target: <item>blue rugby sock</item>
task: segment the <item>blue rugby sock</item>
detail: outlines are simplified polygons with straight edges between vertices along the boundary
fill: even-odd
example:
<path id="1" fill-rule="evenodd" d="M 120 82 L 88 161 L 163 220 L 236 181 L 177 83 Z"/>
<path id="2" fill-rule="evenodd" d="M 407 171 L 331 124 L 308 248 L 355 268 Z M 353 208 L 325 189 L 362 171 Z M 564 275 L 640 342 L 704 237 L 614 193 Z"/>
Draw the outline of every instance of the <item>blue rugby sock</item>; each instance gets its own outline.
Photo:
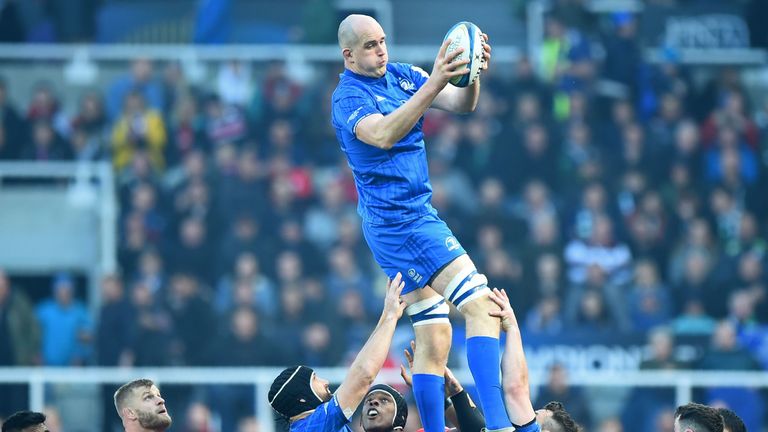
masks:
<path id="1" fill-rule="evenodd" d="M 473 376 L 486 422 L 487 429 L 495 430 L 512 427 L 512 425 L 506 413 L 500 379 L 500 354 L 499 339 L 485 336 L 475 336 L 467 339 L 467 355 L 469 368 Z"/>
<path id="2" fill-rule="evenodd" d="M 412 378 L 413 384 L 413 392 L 416 402 L 423 427 L 425 432 L 445 432 L 445 425 L 444 402 L 445 400 L 444 377 L 428 374 L 413 374 Z"/>

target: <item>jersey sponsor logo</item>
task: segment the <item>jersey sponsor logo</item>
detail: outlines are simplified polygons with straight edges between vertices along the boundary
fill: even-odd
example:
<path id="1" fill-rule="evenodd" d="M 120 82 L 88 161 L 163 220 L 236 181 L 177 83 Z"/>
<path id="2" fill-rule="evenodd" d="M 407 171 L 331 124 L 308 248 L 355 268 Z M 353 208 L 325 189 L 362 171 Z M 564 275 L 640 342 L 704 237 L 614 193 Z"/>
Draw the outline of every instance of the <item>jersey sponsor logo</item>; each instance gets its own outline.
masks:
<path id="1" fill-rule="evenodd" d="M 412 268 L 407 271 L 409 277 L 415 281 L 416 283 L 420 283 L 420 282 L 423 278 L 423 276 L 418 273 L 415 269 Z"/>
<path id="2" fill-rule="evenodd" d="M 448 236 L 445 240 L 445 247 L 450 251 L 457 250 L 460 246 L 456 238 L 452 236 Z"/>
<path id="3" fill-rule="evenodd" d="M 359 107 L 348 117 L 347 122 L 348 123 L 355 119 L 359 114 L 363 107 Z"/>
<path id="4" fill-rule="evenodd" d="M 409 80 L 401 78 L 399 82 L 400 86 L 404 91 L 408 91 L 415 90 L 415 84 Z"/>

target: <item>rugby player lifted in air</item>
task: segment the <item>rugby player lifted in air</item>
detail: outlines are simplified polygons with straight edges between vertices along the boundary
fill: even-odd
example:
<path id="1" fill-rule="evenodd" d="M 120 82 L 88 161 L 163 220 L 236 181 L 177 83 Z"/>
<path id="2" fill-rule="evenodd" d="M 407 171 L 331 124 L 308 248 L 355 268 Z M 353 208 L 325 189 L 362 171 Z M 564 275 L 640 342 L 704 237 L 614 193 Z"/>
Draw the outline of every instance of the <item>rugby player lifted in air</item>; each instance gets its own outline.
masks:
<path id="1" fill-rule="evenodd" d="M 460 48 L 445 56 L 451 39 L 445 40 L 438 52 L 431 75 L 411 64 L 389 63 L 385 32 L 374 18 L 363 15 L 350 15 L 341 22 L 337 33 L 345 68 L 332 99 L 332 120 L 341 148 L 345 153 L 354 176 L 359 198 L 358 211 L 363 220 L 363 232 L 376 260 L 390 278 L 400 271 L 405 277 L 404 299 L 408 306 L 406 310 L 413 324 L 417 343 L 413 372 L 413 391 L 425 432 L 443 432 L 445 424 L 443 412 L 444 382 L 443 376 L 451 343 L 451 330 L 446 299 L 454 304 L 466 319 L 468 364 L 474 379 L 489 430 L 511 429 L 512 425 L 505 412 L 499 376 L 500 349 L 499 344 L 500 320 L 488 314 L 498 307 L 488 298 L 487 278 L 478 271 L 464 249 L 431 205 L 432 188 L 429 181 L 422 125 L 424 112 L 431 107 L 455 113 L 469 113 L 475 109 L 480 93 L 479 79 L 465 88 L 447 85 L 450 79 L 469 72 L 467 59 L 452 61 L 463 52 Z M 483 69 L 488 67 L 491 49 L 483 35 Z"/>

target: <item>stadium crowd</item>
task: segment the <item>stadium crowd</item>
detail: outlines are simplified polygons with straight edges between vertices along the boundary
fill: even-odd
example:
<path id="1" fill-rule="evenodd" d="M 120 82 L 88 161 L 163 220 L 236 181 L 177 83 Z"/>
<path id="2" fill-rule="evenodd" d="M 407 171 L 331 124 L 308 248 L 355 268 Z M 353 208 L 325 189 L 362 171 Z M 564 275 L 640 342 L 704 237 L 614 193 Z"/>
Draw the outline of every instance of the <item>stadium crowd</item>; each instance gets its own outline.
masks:
<path id="1" fill-rule="evenodd" d="M 768 273 L 768 101 L 752 97 L 736 68 L 713 69 L 706 80 L 697 79 L 670 49 L 657 64 L 643 62 L 632 16 L 617 13 L 602 38 L 584 31 L 575 17 L 565 14 L 548 18 L 540 65 L 522 57 L 511 70 L 496 65 L 484 79 L 478 112 L 460 118 L 430 111 L 424 124 L 434 195 L 432 202 L 494 286 L 507 290 L 525 331 L 530 335 L 595 334 L 618 332 L 647 334 L 652 349 L 643 369 L 759 370 L 768 367 Z M 76 112 L 64 112 L 55 83 L 41 83 L 28 100 L 14 103 L 6 96 L 14 78 L 0 80 L 0 160 L 111 160 L 116 171 L 119 206 L 119 273 L 102 280 L 102 307 L 96 317 L 76 298 L 74 278 L 64 272 L 54 278 L 50 299 L 34 305 L 0 268 L 0 341 L 0 365 L 223 366 L 344 365 L 365 340 L 378 315 L 384 283 L 360 232 L 354 184 L 329 122 L 330 94 L 337 81 L 338 67 L 321 69 L 309 84 L 293 79 L 284 64 L 276 63 L 257 75 L 248 63 L 224 62 L 208 87 L 189 85 L 179 64 L 158 65 L 137 58 L 127 73 L 107 86 L 83 93 Z M 583 393 L 567 385 L 567 371 L 554 364 L 548 384 L 539 391 L 542 401 L 559 400 L 590 430 L 620 431 L 647 421 L 646 430 L 670 431 L 673 397 L 661 391 L 635 392 L 623 418 L 594 419 Z M 206 399 L 189 404 L 189 427 L 215 412 L 233 426 L 253 406 L 251 389 L 211 389 Z M 692 364 L 681 363 L 674 355 L 674 338 L 692 334 L 711 338 L 710 348 Z M 760 393 L 733 396 L 741 403 L 752 403 L 759 422 L 766 407 Z"/>

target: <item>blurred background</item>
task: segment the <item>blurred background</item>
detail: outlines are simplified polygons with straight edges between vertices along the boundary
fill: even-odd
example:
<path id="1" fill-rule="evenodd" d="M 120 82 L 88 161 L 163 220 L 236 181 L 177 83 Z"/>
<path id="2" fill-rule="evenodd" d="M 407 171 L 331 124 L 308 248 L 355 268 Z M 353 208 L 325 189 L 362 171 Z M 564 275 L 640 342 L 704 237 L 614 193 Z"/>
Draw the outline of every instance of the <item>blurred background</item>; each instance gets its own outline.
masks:
<path id="1" fill-rule="evenodd" d="M 493 285 L 507 290 L 522 326 L 536 406 L 558 399 L 591 431 L 671 432 L 674 406 L 690 400 L 733 408 L 752 431 L 764 430 L 768 397 L 768 266 L 768 3 L 763 1 L 667 0 L 484 0 L 468 3 L 455 0 L 0 0 L 0 418 L 25 407 L 47 412 L 52 432 L 122 431 L 110 397 L 118 385 L 141 375 L 158 380 L 174 420 L 173 431 L 280 431 L 266 402 L 267 387 L 280 368 L 300 362 L 317 368 L 337 384 L 379 317 L 385 280 L 361 235 L 354 184 L 330 123 L 330 97 L 343 67 L 335 38 L 338 22 L 352 12 L 376 16 L 387 33 L 391 61 L 412 62 L 430 70 L 443 35 L 454 22 L 469 19 L 490 35 L 494 50 L 477 111 L 467 117 L 429 111 L 424 124 L 435 206 Z M 382 377 L 394 385 L 412 329 L 403 319 Z M 450 364 L 470 389 L 460 317 L 456 313 Z M 409 425 L 419 424 L 414 406 Z"/>

